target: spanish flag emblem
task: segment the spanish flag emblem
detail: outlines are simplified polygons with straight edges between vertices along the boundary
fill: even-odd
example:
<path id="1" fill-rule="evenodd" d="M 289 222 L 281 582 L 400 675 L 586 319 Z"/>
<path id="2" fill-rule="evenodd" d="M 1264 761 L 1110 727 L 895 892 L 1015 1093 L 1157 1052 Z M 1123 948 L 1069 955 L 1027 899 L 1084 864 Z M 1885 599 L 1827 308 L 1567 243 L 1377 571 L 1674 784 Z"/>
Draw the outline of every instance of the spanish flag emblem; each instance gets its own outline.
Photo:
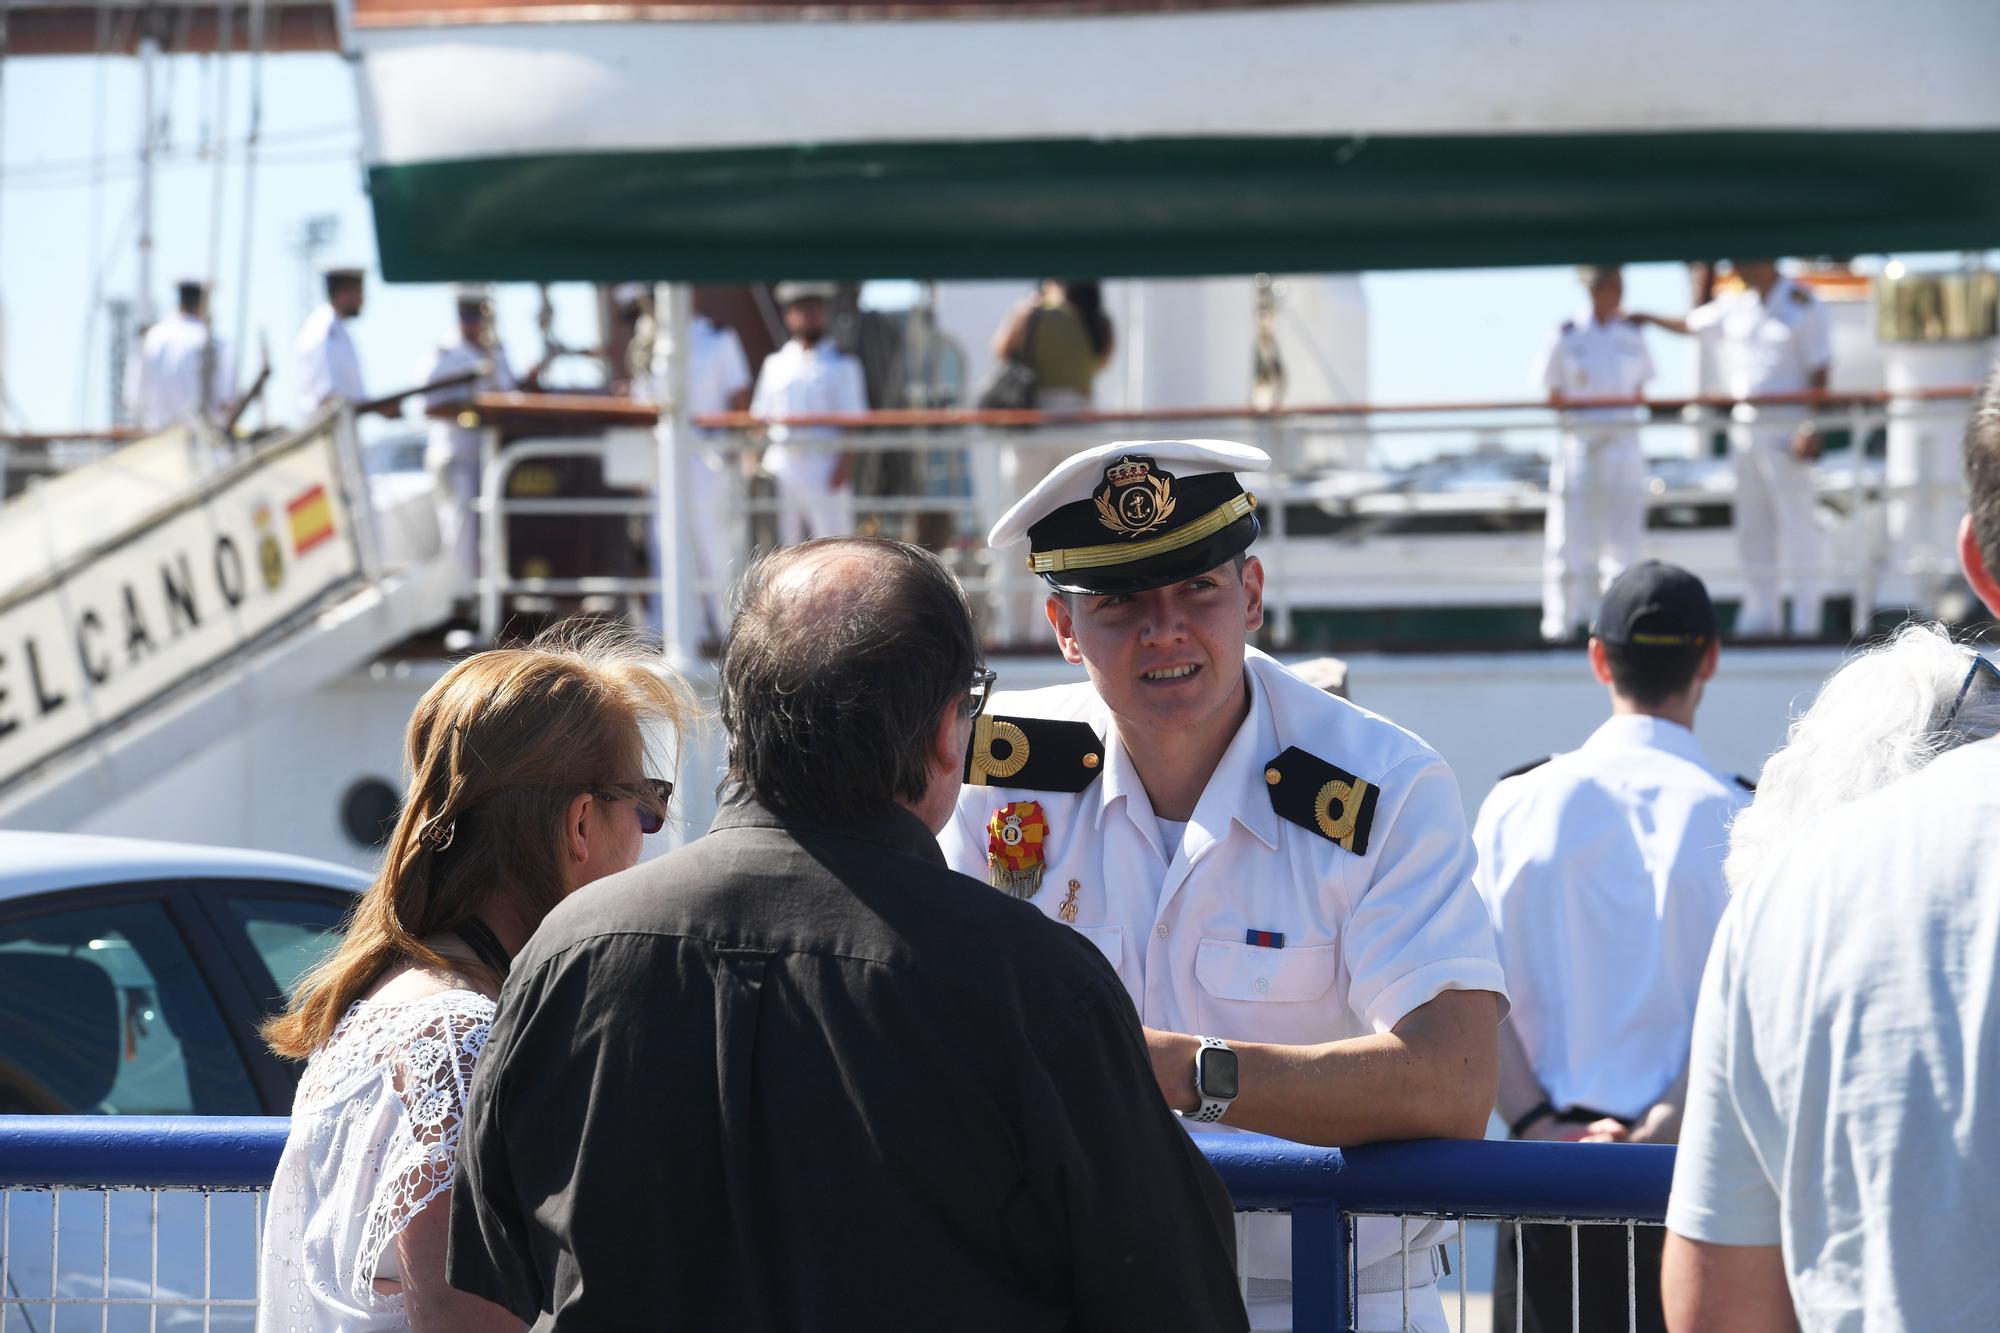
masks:
<path id="1" fill-rule="evenodd" d="M 316 484 L 286 504 L 294 556 L 301 556 L 334 536 L 335 530 L 330 499 L 323 485 Z"/>

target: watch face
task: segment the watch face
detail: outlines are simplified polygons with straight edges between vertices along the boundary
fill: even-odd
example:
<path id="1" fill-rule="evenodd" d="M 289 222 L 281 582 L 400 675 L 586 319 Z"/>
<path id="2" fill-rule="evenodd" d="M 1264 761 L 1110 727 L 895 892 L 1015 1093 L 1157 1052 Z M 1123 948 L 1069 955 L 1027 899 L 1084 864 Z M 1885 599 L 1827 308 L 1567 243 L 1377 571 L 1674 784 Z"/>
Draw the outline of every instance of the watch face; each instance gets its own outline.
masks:
<path id="1" fill-rule="evenodd" d="M 1198 1091 L 1208 1100 L 1229 1100 L 1237 1096 L 1239 1079 L 1237 1054 L 1226 1048 L 1207 1047 L 1198 1052 L 1196 1067 L 1196 1083 Z"/>

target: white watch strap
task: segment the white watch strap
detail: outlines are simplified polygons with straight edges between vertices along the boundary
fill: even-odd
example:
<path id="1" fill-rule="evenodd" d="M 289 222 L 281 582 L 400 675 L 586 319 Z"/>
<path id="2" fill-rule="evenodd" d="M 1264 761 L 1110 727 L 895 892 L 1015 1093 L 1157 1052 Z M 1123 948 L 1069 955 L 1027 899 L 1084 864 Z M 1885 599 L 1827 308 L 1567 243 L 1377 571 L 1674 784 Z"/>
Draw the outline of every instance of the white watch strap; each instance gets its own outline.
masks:
<path id="1" fill-rule="evenodd" d="M 1219 1099 L 1210 1097 L 1201 1087 L 1198 1074 L 1201 1051 L 1209 1049 L 1230 1049 L 1225 1042 L 1209 1037 L 1201 1036 L 1196 1058 L 1196 1090 L 1201 1103 L 1197 1111 L 1184 1117 L 1199 1123 L 1213 1123 L 1220 1120 L 1234 1099 Z"/>

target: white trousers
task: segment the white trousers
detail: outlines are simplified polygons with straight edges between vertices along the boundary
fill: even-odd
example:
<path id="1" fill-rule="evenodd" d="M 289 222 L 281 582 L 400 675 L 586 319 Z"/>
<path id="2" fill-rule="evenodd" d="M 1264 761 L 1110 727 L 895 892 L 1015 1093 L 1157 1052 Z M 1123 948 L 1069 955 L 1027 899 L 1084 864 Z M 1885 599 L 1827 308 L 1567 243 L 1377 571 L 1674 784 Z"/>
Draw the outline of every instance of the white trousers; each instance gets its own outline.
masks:
<path id="1" fill-rule="evenodd" d="M 449 553 L 465 581 L 464 592 L 469 596 L 479 575 L 479 525 L 475 505 L 480 488 L 481 450 L 478 432 L 444 423 L 433 423 L 424 455 L 425 468 L 433 481 L 442 550 Z"/>
<path id="2" fill-rule="evenodd" d="M 853 529 L 853 497 L 851 484 L 833 482 L 839 463 L 839 449 L 817 447 L 791 442 L 766 452 L 766 464 L 774 478 L 778 508 L 778 534 L 781 545 L 792 545 L 811 538 L 848 535 Z"/>
<path id="3" fill-rule="evenodd" d="M 1646 518 L 1647 470 L 1636 429 L 1615 427 L 1601 430 L 1565 431 L 1552 467 L 1545 535 L 1542 634 L 1546 640 L 1563 640 L 1592 619 L 1600 592 L 1640 555 Z"/>
<path id="4" fill-rule="evenodd" d="M 701 595 L 706 633 L 719 642 L 725 628 L 725 608 L 728 585 L 734 579 L 741 562 L 741 537 L 744 530 L 742 483 L 735 457 L 710 446 L 698 445 L 693 450 L 686 472 L 689 493 L 686 507 L 692 539 L 694 575 L 705 588 Z M 659 552 L 654 555 L 654 576 L 660 574 Z M 661 627 L 655 614 L 655 633 Z"/>
<path id="5" fill-rule="evenodd" d="M 1734 629 L 1738 636 L 1771 636 L 1779 633 L 1779 598 L 1788 589 L 1791 599 L 1787 630 L 1793 637 L 1817 637 L 1822 620 L 1823 552 L 1816 521 L 1812 463 L 1793 456 L 1790 446 L 1797 426 L 1789 422 L 1732 423 L 1730 433 L 1735 479 L 1734 526 L 1745 591 Z"/>

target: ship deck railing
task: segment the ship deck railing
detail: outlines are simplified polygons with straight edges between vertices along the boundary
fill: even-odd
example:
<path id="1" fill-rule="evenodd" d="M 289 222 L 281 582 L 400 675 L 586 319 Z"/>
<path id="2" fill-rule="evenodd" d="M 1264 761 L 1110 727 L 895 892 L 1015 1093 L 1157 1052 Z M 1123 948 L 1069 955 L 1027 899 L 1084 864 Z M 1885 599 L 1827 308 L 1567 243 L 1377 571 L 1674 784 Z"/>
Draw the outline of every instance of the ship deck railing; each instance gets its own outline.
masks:
<path id="1" fill-rule="evenodd" d="M 1108 439 L 1213 435 L 1257 444 L 1273 457 L 1273 471 L 1247 481 L 1259 496 L 1270 643 L 1281 651 L 1299 645 L 1299 612 L 1328 604 L 1384 609 L 1448 599 L 1472 608 L 1539 602 L 1547 458 L 1578 412 L 1617 411 L 1622 419 L 1585 428 L 1636 430 L 1649 463 L 1649 543 L 1677 542 L 1670 554 L 1699 569 L 1722 601 L 1735 597 L 1745 580 L 1728 530 L 1733 493 L 1723 446 L 1733 409 L 1744 406 L 1791 421 L 1808 414 L 1831 446 L 1815 468 L 1824 530 L 1816 582 L 1846 605 L 1845 630 L 1865 636 L 1881 608 L 1936 607 L 1958 578 L 1953 534 L 1965 495 L 1957 459 L 1971 386 L 1884 393 L 1806 392 L 1737 402 L 1719 397 L 1573 402 L 1559 409 L 1544 401 L 1319 405 L 1268 411 L 1234 408 L 1056 414 L 1027 411 L 893 410 L 764 421 L 739 412 L 695 418 L 693 443 L 722 456 L 733 494 L 719 571 L 695 578 L 683 560 L 676 583 L 689 589 L 690 642 L 704 638 L 699 598 L 719 604 L 748 551 L 776 544 L 778 503 L 768 483 L 745 484 L 745 456 L 768 445 L 777 426 L 793 445 L 906 456 L 897 494 L 856 494 L 851 508 L 857 529 L 914 540 L 938 550 L 966 587 L 993 647 L 1040 641 L 1040 586 L 1014 552 L 989 552 L 983 536 L 1027 483 L 1024 472 Z M 652 405 L 559 394 L 487 394 L 474 399 L 468 419 L 490 427 L 480 507 L 486 516 L 626 519 L 655 531 L 658 457 L 651 449 Z M 478 595 L 480 639 L 499 636 L 517 600 L 626 606 L 658 622 L 663 601 L 657 569 L 532 572 L 508 545 L 507 525 L 486 521 Z M 518 471 L 563 457 L 597 456 L 624 495 L 518 495 Z M 590 421 L 606 427 L 600 438 L 577 437 Z"/>
<path id="2" fill-rule="evenodd" d="M 1958 584 L 1954 531 L 1966 501 L 1958 454 L 1973 385 L 1893 392 L 1810 392 L 1745 400 L 1698 397 L 1572 402 L 1559 409 L 1542 400 L 1383 403 L 1056 413 L 901 409 L 764 422 L 739 412 L 694 418 L 692 444 L 723 455 L 732 472 L 722 558 L 696 578 L 685 537 L 671 562 L 634 563 L 629 542 L 593 567 L 543 568 L 534 551 L 508 548 L 508 526 L 518 519 L 575 519 L 659 531 L 658 405 L 592 394 L 482 394 L 445 412 L 483 427 L 482 564 L 472 592 L 480 641 L 500 636 L 516 609 L 611 611 L 675 631 L 688 649 L 718 637 L 701 604 L 720 605 L 749 552 L 777 542 L 777 505 L 768 479 L 745 482 L 742 467 L 780 425 L 799 443 L 872 456 L 903 454 L 896 493 L 855 496 L 856 528 L 917 541 L 938 551 L 966 586 L 990 648 L 1041 645 L 1041 589 L 1018 553 L 988 551 L 984 534 L 1025 487 L 1024 473 L 1076 449 L 1120 438 L 1216 436 L 1257 444 L 1273 456 L 1273 471 L 1250 482 L 1259 495 L 1269 645 L 1281 651 L 1312 646 L 1311 616 L 1332 606 L 1367 617 L 1419 606 L 1522 610 L 1540 603 L 1547 463 L 1576 413 L 1611 410 L 1638 433 L 1649 467 L 1647 551 L 1697 568 L 1723 605 L 1740 596 L 1745 573 L 1730 532 L 1734 488 L 1721 450 L 1736 408 L 1811 418 L 1833 446 L 1815 468 L 1822 539 L 1816 582 L 1844 607 L 1841 635 L 1867 636 L 1883 611 L 1939 613 Z M 120 441 L 81 433 L 0 438 L 0 475 L 54 470 L 102 457 Z M 520 470 L 563 457 L 596 459 L 606 483 L 589 494 L 522 493 Z M 1369 635 L 1350 623 L 1337 636 L 1351 647 Z M 662 612 L 681 596 L 671 624 Z"/>
<path id="3" fill-rule="evenodd" d="M 271 1182 L 289 1125 L 284 1118 L 0 1116 L 0 1330 L 240 1329 L 252 1325 Z M 1447 1320 L 1463 1333 L 1491 1298 L 1469 1288 L 1468 1222 L 1569 1227 L 1573 1254 L 1582 1228 L 1623 1228 L 1627 1239 L 1628 1326 L 1635 1326 L 1638 1272 L 1632 1257 L 1637 1229 L 1662 1223 L 1672 1171 L 1674 1150 L 1663 1146 L 1424 1141 L 1341 1150 L 1309 1147 L 1248 1134 L 1208 1133 L 1197 1137 L 1240 1212 L 1287 1213 L 1292 1219 L 1294 1327 L 1304 1333 L 1352 1329 L 1355 1296 L 1355 1222 L 1360 1217 L 1399 1217 L 1405 1246 L 1427 1221 L 1443 1220 L 1452 1277 L 1440 1279 Z"/>

